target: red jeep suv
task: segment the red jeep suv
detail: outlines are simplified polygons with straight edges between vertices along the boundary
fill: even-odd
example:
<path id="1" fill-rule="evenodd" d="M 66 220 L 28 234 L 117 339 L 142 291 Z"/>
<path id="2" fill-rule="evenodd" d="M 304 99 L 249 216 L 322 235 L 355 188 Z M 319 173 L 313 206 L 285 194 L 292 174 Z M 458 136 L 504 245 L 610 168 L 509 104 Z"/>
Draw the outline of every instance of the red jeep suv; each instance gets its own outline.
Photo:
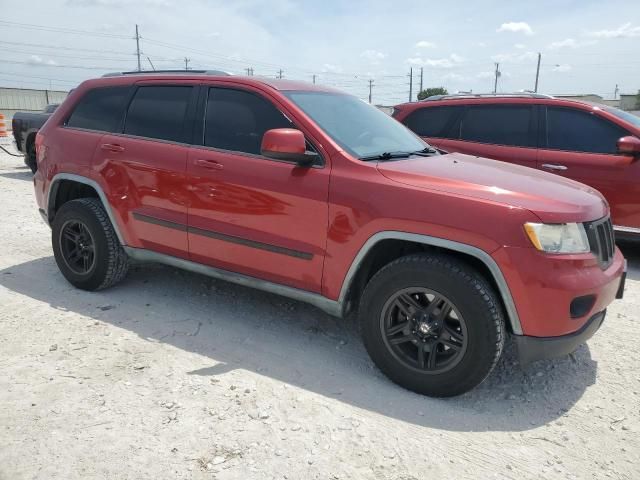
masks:
<path id="1" fill-rule="evenodd" d="M 329 88 L 297 82 L 189 71 L 183 73 L 119 74 L 83 82 L 47 121 L 36 139 L 38 169 L 33 181 L 42 218 L 52 227 L 52 249 L 61 272 L 70 283 L 84 290 L 102 289 L 124 279 L 130 259 L 163 263 L 308 302 L 337 317 L 358 310 L 365 346 L 377 366 L 395 382 L 412 390 L 434 396 L 456 395 L 475 387 L 489 374 L 500 357 L 507 334 L 514 335 L 523 362 L 569 353 L 595 333 L 604 320 L 606 308 L 623 291 L 625 260 L 615 246 L 608 208 L 601 195 L 587 186 L 546 173 L 461 154 L 442 155 L 390 117 L 357 98 Z"/>
<path id="2" fill-rule="evenodd" d="M 490 95 L 454 95 L 430 97 L 424 101 L 399 105 L 394 108 L 394 117 L 433 145 L 446 151 L 480 156 L 548 171 L 586 184 L 600 191 L 609 202 L 614 228 L 619 235 L 640 240 L 640 161 L 640 117 L 611 107 L 535 94 Z"/>

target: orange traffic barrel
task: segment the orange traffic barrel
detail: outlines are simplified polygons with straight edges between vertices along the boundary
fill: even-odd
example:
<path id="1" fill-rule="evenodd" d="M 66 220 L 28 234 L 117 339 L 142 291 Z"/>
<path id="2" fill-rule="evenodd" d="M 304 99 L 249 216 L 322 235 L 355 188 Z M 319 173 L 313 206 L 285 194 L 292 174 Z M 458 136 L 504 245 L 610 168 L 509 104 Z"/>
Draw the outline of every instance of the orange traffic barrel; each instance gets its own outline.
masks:
<path id="1" fill-rule="evenodd" d="M 8 137 L 8 133 L 7 128 L 5 121 L 5 115 L 0 113 L 0 137 Z"/>

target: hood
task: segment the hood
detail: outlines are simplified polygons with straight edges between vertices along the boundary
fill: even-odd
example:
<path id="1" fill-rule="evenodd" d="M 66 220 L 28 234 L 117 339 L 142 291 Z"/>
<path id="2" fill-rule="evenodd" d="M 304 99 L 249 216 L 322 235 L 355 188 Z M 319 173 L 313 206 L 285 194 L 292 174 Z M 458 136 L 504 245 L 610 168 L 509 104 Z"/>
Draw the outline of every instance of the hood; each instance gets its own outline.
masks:
<path id="1" fill-rule="evenodd" d="M 583 222 L 598 219 L 608 214 L 608 207 L 606 202 L 600 193 L 588 186 L 556 175 L 525 167 L 489 159 L 454 153 L 439 156 L 427 157 L 415 157 L 392 161 L 379 162 L 377 166 L 379 172 L 390 180 L 420 188 L 489 201 L 526 209 L 534 213 L 545 223 Z"/>

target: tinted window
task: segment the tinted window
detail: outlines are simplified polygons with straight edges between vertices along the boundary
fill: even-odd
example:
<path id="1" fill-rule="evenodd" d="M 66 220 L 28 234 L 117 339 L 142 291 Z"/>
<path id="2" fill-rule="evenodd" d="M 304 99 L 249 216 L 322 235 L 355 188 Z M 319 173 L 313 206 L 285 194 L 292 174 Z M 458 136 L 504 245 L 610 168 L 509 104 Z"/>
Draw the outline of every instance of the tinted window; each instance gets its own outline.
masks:
<path id="1" fill-rule="evenodd" d="M 97 88 L 86 93 L 75 108 L 67 122 L 67 126 L 109 132 L 115 132 L 119 129 L 124 111 L 125 105 L 129 90 L 128 86 L 112 87 Z"/>
<path id="2" fill-rule="evenodd" d="M 624 130 L 617 126 L 592 114 L 576 110 L 564 108 L 547 108 L 547 148 L 571 151 L 597 153 L 616 153 L 617 149 L 616 144 L 618 139 L 627 134 Z"/>
<path id="3" fill-rule="evenodd" d="M 492 106 L 469 106 L 461 125 L 461 138 L 465 140 L 493 144 L 519 146 L 535 146 L 532 109 L 528 106 Z"/>
<path id="4" fill-rule="evenodd" d="M 137 90 L 128 110 L 125 123 L 124 133 L 139 136 L 174 141 L 184 141 L 184 121 L 193 86 L 143 86 Z"/>
<path id="5" fill-rule="evenodd" d="M 444 138 L 458 138 L 459 129 L 457 120 L 462 107 L 431 107 L 429 108 L 423 108 L 415 111 L 409 115 L 405 122 L 408 127 L 420 136 Z"/>
<path id="6" fill-rule="evenodd" d="M 211 147 L 254 154 L 259 154 L 263 135 L 268 130 L 278 128 L 291 128 L 292 124 L 284 115 L 269 102 L 255 94 L 238 90 L 218 88 L 211 88 L 209 92 L 206 111 L 204 144 Z"/>

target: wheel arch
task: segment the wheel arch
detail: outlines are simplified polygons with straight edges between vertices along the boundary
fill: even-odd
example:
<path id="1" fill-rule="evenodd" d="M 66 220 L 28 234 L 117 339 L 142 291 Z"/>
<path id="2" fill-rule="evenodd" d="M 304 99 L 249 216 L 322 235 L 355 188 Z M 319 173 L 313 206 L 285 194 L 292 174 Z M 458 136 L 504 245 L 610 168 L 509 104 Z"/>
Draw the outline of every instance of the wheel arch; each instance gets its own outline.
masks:
<path id="1" fill-rule="evenodd" d="M 523 334 L 518 314 L 510 290 L 502 272 L 493 258 L 487 252 L 474 246 L 454 241 L 426 235 L 395 231 L 384 231 L 375 234 L 367 240 L 354 259 L 346 275 L 340 292 L 339 301 L 344 313 L 348 313 L 354 303 L 354 298 L 360 294 L 366 283 L 380 268 L 398 257 L 414 253 L 430 251 L 438 251 L 451 254 L 465 261 L 482 273 L 497 291 L 506 314 L 510 331 L 518 336 Z"/>
<path id="2" fill-rule="evenodd" d="M 99 184 L 94 180 L 80 175 L 67 173 L 57 173 L 51 181 L 47 197 L 47 220 L 51 224 L 57 210 L 61 205 L 70 200 L 78 198 L 89 197 L 98 198 L 101 202 L 115 231 L 117 237 L 121 245 L 126 245 L 120 231 L 105 193 Z"/>

